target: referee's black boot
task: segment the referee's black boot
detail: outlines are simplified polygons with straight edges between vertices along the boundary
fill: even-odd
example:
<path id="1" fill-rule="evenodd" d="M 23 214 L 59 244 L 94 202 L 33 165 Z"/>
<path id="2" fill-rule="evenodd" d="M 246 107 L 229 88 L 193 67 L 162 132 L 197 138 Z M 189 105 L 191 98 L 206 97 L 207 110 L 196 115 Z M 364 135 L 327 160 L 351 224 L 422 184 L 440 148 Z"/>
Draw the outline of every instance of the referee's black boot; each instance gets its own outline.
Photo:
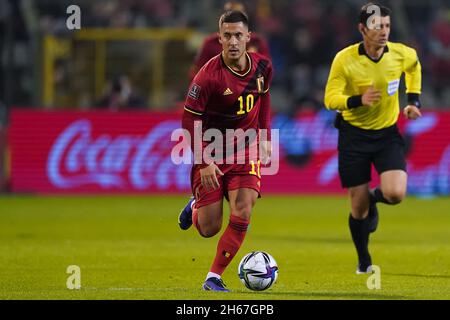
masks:
<path id="1" fill-rule="evenodd" d="M 358 266 L 357 271 L 356 269 L 356 274 L 368 274 L 372 273 L 372 266 L 371 262 L 367 262 L 363 263 L 359 263 Z"/>
<path id="2" fill-rule="evenodd" d="M 195 200 L 194 196 L 191 196 L 190 200 L 180 213 L 178 217 L 178 222 L 179 226 L 182 230 L 186 230 L 190 228 L 193 222 L 192 219 L 193 208 L 192 207 L 195 202 Z"/>

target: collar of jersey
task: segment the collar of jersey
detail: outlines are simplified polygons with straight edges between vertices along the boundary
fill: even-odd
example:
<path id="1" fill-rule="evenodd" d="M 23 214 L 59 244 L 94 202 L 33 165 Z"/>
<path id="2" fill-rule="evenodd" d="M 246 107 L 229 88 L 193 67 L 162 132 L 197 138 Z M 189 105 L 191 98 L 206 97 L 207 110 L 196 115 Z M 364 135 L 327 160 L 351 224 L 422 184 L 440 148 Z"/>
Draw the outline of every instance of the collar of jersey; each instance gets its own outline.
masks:
<path id="1" fill-rule="evenodd" d="M 247 75 L 251 70 L 252 68 L 252 61 L 250 57 L 246 51 L 245 53 L 247 58 L 249 62 L 249 67 L 247 71 L 241 74 L 241 73 L 234 71 L 231 67 L 226 64 L 223 58 L 222 53 L 221 55 L 221 59 L 225 66 L 235 75 L 240 76 L 238 77 L 243 77 Z"/>
<path id="2" fill-rule="evenodd" d="M 373 62 L 377 63 L 383 58 L 384 54 L 384 53 L 389 52 L 388 44 L 384 47 L 382 55 L 377 60 L 373 59 L 369 56 L 365 50 L 363 42 L 361 42 L 358 48 L 358 51 L 359 55 L 364 55 L 368 58 Z"/>

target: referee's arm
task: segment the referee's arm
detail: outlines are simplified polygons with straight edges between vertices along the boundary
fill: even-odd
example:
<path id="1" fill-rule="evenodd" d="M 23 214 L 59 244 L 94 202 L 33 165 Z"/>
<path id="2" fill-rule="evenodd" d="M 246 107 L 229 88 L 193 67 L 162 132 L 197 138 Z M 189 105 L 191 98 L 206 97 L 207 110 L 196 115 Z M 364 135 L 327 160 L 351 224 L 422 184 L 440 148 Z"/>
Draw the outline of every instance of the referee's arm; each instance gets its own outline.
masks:
<path id="1" fill-rule="evenodd" d="M 327 109 L 340 111 L 347 110 L 353 107 L 357 107 L 362 105 L 361 100 L 361 96 L 350 96 L 344 94 L 344 90 L 347 85 L 347 81 L 345 76 L 345 72 L 342 63 L 339 59 L 339 56 L 336 56 L 332 64 L 328 80 L 326 85 L 325 92 L 324 102 Z"/>
<path id="2" fill-rule="evenodd" d="M 421 65 L 416 52 L 413 48 L 406 47 L 405 50 L 404 68 L 405 76 L 405 81 L 408 105 L 413 105 L 419 108 L 421 107 L 419 99 L 421 92 L 421 80 L 422 76 L 421 71 Z"/>

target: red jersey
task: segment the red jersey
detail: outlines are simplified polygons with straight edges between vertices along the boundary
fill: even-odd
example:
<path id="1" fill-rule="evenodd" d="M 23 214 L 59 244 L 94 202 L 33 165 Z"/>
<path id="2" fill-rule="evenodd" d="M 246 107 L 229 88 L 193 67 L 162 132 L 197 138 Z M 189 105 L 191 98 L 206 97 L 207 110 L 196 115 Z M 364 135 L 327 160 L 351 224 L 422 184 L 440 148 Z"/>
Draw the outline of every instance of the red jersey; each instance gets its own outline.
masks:
<path id="1" fill-rule="evenodd" d="M 215 128 L 225 134 L 225 129 L 241 129 L 245 131 L 249 129 L 270 129 L 270 104 L 269 87 L 272 77 L 272 64 L 268 58 L 258 53 L 245 53 L 248 60 L 248 69 L 242 73 L 238 73 L 225 64 L 221 54 L 217 55 L 204 65 L 193 79 L 185 103 L 185 110 L 193 116 L 187 120 L 183 119 L 183 128 L 189 130 L 193 138 L 192 121 L 201 119 L 203 132 L 208 129 Z"/>
<path id="2" fill-rule="evenodd" d="M 198 53 L 195 59 L 193 68 L 190 72 L 190 80 L 194 77 L 196 72 L 207 62 L 218 54 L 222 52 L 222 46 L 219 42 L 219 37 L 217 33 L 214 33 L 207 37 L 204 41 L 201 49 Z M 247 52 L 257 52 L 270 59 L 270 55 L 269 46 L 266 40 L 260 35 L 252 32 L 250 40 L 247 46 Z"/>
<path id="3" fill-rule="evenodd" d="M 244 131 L 250 128 L 259 129 L 258 123 L 261 99 L 268 91 L 272 76 L 272 68 L 270 60 L 263 56 L 257 53 L 245 53 L 249 61 L 248 70 L 241 74 L 233 70 L 225 64 L 221 54 L 217 55 L 201 68 L 191 83 L 190 89 L 185 102 L 185 110 L 202 117 L 204 129 L 212 128 L 216 128 L 222 131 L 227 128 L 232 129 L 242 128 Z"/>

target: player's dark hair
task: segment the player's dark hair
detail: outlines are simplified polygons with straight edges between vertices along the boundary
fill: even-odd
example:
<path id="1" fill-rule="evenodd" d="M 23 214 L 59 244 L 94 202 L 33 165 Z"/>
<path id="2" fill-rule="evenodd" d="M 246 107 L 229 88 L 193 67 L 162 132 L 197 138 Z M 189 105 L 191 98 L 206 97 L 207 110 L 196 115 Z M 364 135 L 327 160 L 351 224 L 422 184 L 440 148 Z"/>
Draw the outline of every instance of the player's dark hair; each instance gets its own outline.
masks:
<path id="1" fill-rule="evenodd" d="M 243 23 L 247 28 L 249 25 L 249 21 L 248 16 L 244 13 L 240 11 L 232 10 L 234 11 L 228 11 L 222 14 L 222 15 L 219 20 L 219 27 L 224 23 L 234 23 L 243 22 Z"/>
<path id="2" fill-rule="evenodd" d="M 370 2 L 361 7 L 359 15 L 359 22 L 367 26 L 368 19 L 375 13 L 373 11 L 368 10 L 370 6 L 378 6 L 380 9 L 380 13 L 381 17 L 391 16 L 391 11 L 388 7 L 380 5 L 381 4 Z"/>

